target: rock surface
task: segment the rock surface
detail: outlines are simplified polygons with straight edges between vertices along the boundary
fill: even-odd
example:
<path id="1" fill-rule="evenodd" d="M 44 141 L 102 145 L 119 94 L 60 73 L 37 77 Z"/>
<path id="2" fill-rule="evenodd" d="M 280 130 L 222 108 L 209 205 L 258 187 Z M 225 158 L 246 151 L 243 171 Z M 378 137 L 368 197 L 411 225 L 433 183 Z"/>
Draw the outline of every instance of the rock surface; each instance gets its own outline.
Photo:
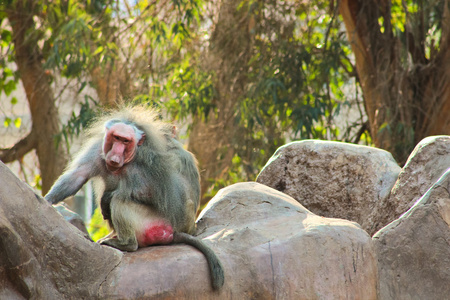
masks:
<path id="1" fill-rule="evenodd" d="M 324 218 L 314 215 L 290 197 L 258 183 L 239 183 L 221 190 L 211 201 L 199 217 L 198 226 L 199 237 L 208 242 L 221 259 L 226 273 L 225 285 L 219 293 L 210 293 L 209 280 L 205 258 L 194 249 L 184 245 L 153 247 L 145 249 L 139 253 L 127 254 L 123 262 L 110 275 L 102 286 L 102 297 L 109 298 L 119 294 L 119 298 L 145 298 L 172 299 L 177 298 L 202 299 L 376 299 L 377 274 L 376 259 L 370 236 L 355 223 L 345 220 Z"/>
<path id="2" fill-rule="evenodd" d="M 372 227 L 371 213 L 377 202 L 387 199 L 401 169 L 397 164 L 390 153 L 376 148 L 338 142 L 311 140 L 305 140 L 298 142 L 294 142 L 279 148 L 266 165 L 258 176 L 257 181 L 287 194 L 291 196 L 314 213 L 321 216 L 347 219 L 357 222 L 366 230 Z"/>
<path id="3" fill-rule="evenodd" d="M 81 231 L 69 223 L 49 204 L 41 197 L 37 195 L 14 175 L 9 170 L 4 164 L 0 163 L 0 180 L 3 184 L 0 189 L 0 299 L 62 299 L 74 297 L 81 299 L 96 297 L 100 284 L 104 281 L 106 276 L 121 260 L 122 254 L 106 247 L 101 246 L 86 239 Z"/>
<path id="4" fill-rule="evenodd" d="M 376 295 L 376 286 L 377 280 L 376 261 L 369 235 L 356 223 L 340 219 L 323 218 L 313 214 L 289 196 L 257 183 L 242 183 L 231 186 L 220 191 L 200 216 L 199 232 L 206 231 L 201 236 L 211 235 L 218 239 L 218 247 L 226 251 L 227 270 L 236 270 L 231 274 L 229 295 L 236 291 L 250 299 L 254 295 L 261 299 L 374 299 Z M 229 261 L 227 257 L 241 256 L 239 260 Z M 253 287 L 251 293 L 246 285 Z"/>
<path id="5" fill-rule="evenodd" d="M 390 197 L 381 199 L 370 216 L 372 227 L 367 229 L 372 236 L 379 229 L 396 219 L 414 205 L 415 202 L 424 195 L 427 190 L 439 179 L 450 166 L 450 136 L 431 136 L 421 141 L 415 148 L 409 157 L 405 165 L 400 173 L 391 193 Z"/>
<path id="6" fill-rule="evenodd" d="M 67 205 L 63 202 L 62 202 L 58 204 L 53 207 L 64 217 L 64 219 L 77 228 L 82 232 L 86 238 L 91 240 L 85 224 L 81 216 L 69 209 Z"/>
<path id="7" fill-rule="evenodd" d="M 450 169 L 416 202 L 414 206 L 398 219 L 378 231 L 373 238 L 378 254 L 378 265 L 380 282 L 379 299 L 448 299 L 450 294 Z"/>

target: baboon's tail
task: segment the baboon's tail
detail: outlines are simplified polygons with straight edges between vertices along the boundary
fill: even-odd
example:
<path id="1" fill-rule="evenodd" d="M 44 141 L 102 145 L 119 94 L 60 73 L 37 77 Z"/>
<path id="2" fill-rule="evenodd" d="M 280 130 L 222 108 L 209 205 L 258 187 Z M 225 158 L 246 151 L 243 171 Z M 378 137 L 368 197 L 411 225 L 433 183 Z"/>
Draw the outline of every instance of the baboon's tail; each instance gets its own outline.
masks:
<path id="1" fill-rule="evenodd" d="M 200 239 L 189 234 L 180 232 L 175 232 L 173 236 L 173 243 L 184 243 L 192 246 L 196 248 L 202 252 L 205 256 L 209 265 L 210 270 L 212 279 L 212 285 L 214 290 L 219 290 L 223 286 L 224 282 L 224 272 L 223 267 L 220 261 L 217 256 L 209 246 L 208 246 Z"/>

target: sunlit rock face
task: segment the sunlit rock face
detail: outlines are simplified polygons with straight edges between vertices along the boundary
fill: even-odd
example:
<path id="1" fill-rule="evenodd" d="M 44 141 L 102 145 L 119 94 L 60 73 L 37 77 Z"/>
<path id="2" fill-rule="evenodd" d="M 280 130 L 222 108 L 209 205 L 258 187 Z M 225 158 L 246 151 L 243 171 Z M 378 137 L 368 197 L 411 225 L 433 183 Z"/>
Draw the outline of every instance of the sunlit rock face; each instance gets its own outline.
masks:
<path id="1" fill-rule="evenodd" d="M 278 149 L 257 177 L 257 182 L 267 185 L 291 196 L 315 214 L 326 217 L 341 218 L 354 221 L 360 224 L 364 229 L 369 231 L 373 224 L 372 213 L 378 202 L 382 202 L 389 197 L 390 192 L 396 181 L 401 169 L 395 161 L 389 152 L 376 148 L 339 142 L 310 140 L 290 143 Z"/>
<path id="2" fill-rule="evenodd" d="M 422 140 L 415 148 L 409 157 L 405 165 L 400 173 L 389 198 L 384 199 L 378 203 L 371 217 L 373 224 L 369 234 L 373 234 L 384 226 L 398 218 L 404 213 L 434 185 L 450 166 L 450 136 L 432 136 Z"/>
<path id="3" fill-rule="evenodd" d="M 450 171 L 447 171 L 408 211 L 399 218 L 377 232 L 373 238 L 378 253 L 378 265 L 380 282 L 379 299 L 448 299 L 450 292 L 450 237 Z"/>

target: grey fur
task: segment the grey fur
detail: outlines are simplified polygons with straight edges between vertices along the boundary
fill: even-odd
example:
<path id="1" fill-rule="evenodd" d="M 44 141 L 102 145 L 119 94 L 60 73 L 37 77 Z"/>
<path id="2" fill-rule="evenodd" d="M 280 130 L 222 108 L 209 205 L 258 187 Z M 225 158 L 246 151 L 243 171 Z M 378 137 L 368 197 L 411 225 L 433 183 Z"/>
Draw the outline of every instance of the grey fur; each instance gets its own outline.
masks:
<path id="1" fill-rule="evenodd" d="M 180 142 L 173 137 L 172 126 L 158 120 L 155 113 L 141 107 L 127 107 L 98 119 L 87 133 L 85 145 L 75 157 L 64 174 L 58 179 L 45 197 L 50 203 L 55 204 L 74 194 L 91 178 L 94 182 L 95 191 L 105 219 L 107 219 L 118 236 L 107 238 L 101 242 L 124 251 L 135 251 L 138 247 L 130 212 L 137 211 L 134 207 L 150 208 L 151 212 L 169 222 L 174 230 L 174 242 L 180 242 L 192 245 L 203 252 L 209 262 L 214 289 L 218 289 L 223 285 L 224 279 L 223 267 L 214 252 L 210 249 L 199 239 L 190 235 L 195 233 L 195 221 L 200 199 L 200 189 L 199 174 L 196 161 L 193 155 L 182 147 Z M 105 130 L 105 125 L 110 126 L 119 122 L 134 126 L 137 134 L 145 133 L 145 141 L 138 147 L 134 160 L 123 166 L 122 172 L 117 175 L 110 173 L 106 167 L 104 154 L 102 149 Z"/>

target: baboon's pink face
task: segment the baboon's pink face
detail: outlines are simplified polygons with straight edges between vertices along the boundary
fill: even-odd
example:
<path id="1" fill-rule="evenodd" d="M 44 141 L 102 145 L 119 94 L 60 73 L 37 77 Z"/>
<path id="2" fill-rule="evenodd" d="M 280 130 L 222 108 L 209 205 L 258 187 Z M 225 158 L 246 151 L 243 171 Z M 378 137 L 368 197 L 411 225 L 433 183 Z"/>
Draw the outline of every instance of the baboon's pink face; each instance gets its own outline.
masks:
<path id="1" fill-rule="evenodd" d="M 137 140 L 137 135 L 135 129 L 132 125 L 121 123 L 117 123 L 112 126 L 106 131 L 103 146 L 103 151 L 105 158 L 106 166 L 109 171 L 113 173 L 119 173 L 122 167 L 133 160 L 135 156 L 138 147 L 137 146 L 143 143 L 145 136 L 142 136 L 140 140 Z"/>

